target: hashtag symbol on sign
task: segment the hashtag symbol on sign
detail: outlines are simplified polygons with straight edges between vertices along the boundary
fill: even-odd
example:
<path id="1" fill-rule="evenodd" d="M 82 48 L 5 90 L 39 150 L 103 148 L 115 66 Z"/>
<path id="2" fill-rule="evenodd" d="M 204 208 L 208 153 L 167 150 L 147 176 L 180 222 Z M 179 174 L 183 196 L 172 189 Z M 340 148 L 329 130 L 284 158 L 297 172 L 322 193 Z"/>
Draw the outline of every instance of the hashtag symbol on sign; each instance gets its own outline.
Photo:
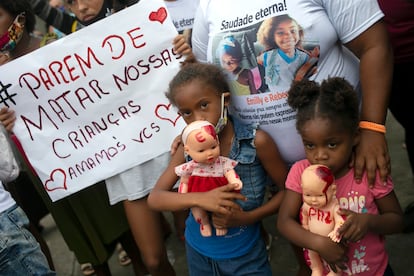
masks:
<path id="1" fill-rule="evenodd" d="M 7 90 L 10 86 L 11 88 L 11 84 L 4 85 L 0 80 L 0 105 L 2 102 L 5 106 L 9 107 L 9 102 L 12 102 L 15 106 L 16 104 L 16 103 L 13 98 L 14 97 L 18 94 L 9 94 L 8 90 Z"/>

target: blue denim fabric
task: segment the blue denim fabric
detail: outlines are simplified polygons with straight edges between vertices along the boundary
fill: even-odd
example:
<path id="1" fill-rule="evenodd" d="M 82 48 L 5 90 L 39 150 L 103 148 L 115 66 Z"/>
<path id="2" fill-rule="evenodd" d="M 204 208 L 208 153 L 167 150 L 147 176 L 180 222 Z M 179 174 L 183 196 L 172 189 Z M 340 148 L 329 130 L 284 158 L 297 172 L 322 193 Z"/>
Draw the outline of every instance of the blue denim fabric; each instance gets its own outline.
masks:
<path id="1" fill-rule="evenodd" d="M 268 257 L 264 242 L 262 239 L 259 238 L 249 253 L 239 257 L 225 260 L 215 260 L 201 255 L 188 244 L 186 242 L 186 251 L 189 273 L 190 276 L 254 276 L 271 276 L 272 274 L 270 265 L 268 261 Z"/>
<path id="2" fill-rule="evenodd" d="M 43 254 L 37 241 L 27 229 L 29 222 L 27 216 L 21 208 L 15 205 L 0 214 L 0 275 L 7 276 L 11 276 L 22 275 L 26 276 L 35 275 L 56 275 L 56 273 L 50 270 L 46 257 Z"/>
<path id="3" fill-rule="evenodd" d="M 229 156 L 229 158 L 236 160 L 238 164 L 235 169 L 243 183 L 243 187 L 240 193 L 247 197 L 248 201 L 239 201 L 238 204 L 246 211 L 252 210 L 262 205 L 263 203 L 266 190 L 267 180 L 267 175 L 261 163 L 256 156 L 256 149 L 254 145 L 254 140 L 257 127 L 254 125 L 246 125 L 234 118 L 232 120 L 234 127 L 235 136 Z"/>

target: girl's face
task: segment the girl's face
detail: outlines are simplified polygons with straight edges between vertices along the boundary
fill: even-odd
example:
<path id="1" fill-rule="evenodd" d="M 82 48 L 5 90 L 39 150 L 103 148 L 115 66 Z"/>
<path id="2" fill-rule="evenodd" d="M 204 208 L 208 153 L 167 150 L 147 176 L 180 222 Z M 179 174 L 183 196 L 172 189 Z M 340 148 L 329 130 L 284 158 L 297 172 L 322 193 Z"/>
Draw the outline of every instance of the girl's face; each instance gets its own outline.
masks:
<path id="1" fill-rule="evenodd" d="M 67 0 L 68 5 L 69 9 L 73 12 L 78 19 L 83 22 L 88 22 L 94 20 L 98 15 L 101 10 L 104 3 L 104 0 Z"/>
<path id="2" fill-rule="evenodd" d="M 348 164 L 352 155 L 352 151 L 358 140 L 358 135 L 356 134 L 349 133 L 349 130 L 343 129 L 339 124 L 335 124 L 332 120 L 318 117 L 307 121 L 301 128 L 300 132 L 305 149 L 306 157 L 309 160 L 311 164 L 321 164 L 330 168 L 337 179 L 347 173 L 349 169 Z"/>
<path id="3" fill-rule="evenodd" d="M 224 53 L 221 58 L 221 64 L 224 69 L 230 72 L 234 72 L 238 67 L 239 66 L 239 62 L 235 58 L 228 54 Z"/>
<path id="4" fill-rule="evenodd" d="M 220 117 L 221 111 L 221 93 L 220 93 L 211 87 L 198 80 L 194 80 L 176 88 L 174 99 L 179 113 L 185 121 L 188 124 L 197 120 L 205 120 L 214 125 L 216 125 Z"/>
<path id="5" fill-rule="evenodd" d="M 297 24 L 293 21 L 286 21 L 279 23 L 279 24 L 275 31 L 274 35 L 274 39 L 276 43 L 276 44 L 282 51 L 286 53 L 291 51 L 294 49 L 300 38 L 299 35 L 299 29 Z"/>

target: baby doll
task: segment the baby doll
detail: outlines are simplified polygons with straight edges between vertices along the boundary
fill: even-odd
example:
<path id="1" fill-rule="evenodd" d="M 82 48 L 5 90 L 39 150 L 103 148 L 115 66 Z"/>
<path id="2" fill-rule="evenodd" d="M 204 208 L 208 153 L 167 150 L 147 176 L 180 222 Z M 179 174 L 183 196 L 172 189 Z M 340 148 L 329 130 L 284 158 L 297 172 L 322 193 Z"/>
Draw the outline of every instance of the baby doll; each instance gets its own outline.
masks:
<path id="1" fill-rule="evenodd" d="M 184 145 L 184 151 L 192 160 L 185 163 L 175 168 L 176 174 L 181 177 L 179 189 L 179 193 L 196 192 L 204 192 L 231 183 L 237 184 L 235 190 L 240 190 L 243 184 L 233 168 L 237 165 L 237 162 L 226 157 L 220 156 L 220 150 L 218 138 L 213 125 L 207 121 L 195 121 L 188 125 L 184 130 L 182 134 L 182 141 Z M 194 207 L 190 210 L 197 222 L 200 223 L 200 229 L 201 235 L 207 237 L 212 235 L 212 228 L 210 224 L 209 217 L 206 211 L 198 207 Z M 216 229 L 216 236 L 224 236 L 227 232 L 226 228 Z"/>
<path id="2" fill-rule="evenodd" d="M 338 234 L 338 229 L 344 222 L 342 216 L 337 213 L 339 209 L 339 203 L 335 195 L 336 193 L 336 187 L 333 174 L 328 167 L 321 165 L 311 165 L 304 170 L 301 176 L 301 181 L 303 201 L 300 218 L 303 228 L 317 234 L 330 237 L 335 242 L 339 242 L 341 238 Z M 312 270 L 312 275 L 323 275 L 324 267 L 323 262 L 318 253 L 308 250 L 309 265 Z M 331 271 L 330 271 L 328 275 L 341 275 Z"/>

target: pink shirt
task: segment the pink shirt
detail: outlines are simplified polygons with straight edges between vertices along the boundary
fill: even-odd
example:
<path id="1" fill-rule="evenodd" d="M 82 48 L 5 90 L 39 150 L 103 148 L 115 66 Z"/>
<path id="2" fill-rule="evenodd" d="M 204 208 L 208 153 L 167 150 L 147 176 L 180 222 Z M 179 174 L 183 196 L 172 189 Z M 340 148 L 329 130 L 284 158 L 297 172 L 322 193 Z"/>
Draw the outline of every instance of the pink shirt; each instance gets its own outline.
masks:
<path id="1" fill-rule="evenodd" d="M 336 195 L 339 201 L 340 208 L 352 210 L 357 213 L 363 213 L 378 214 L 378 209 L 375 203 L 375 199 L 381 198 L 385 196 L 393 190 L 393 184 L 390 177 L 385 186 L 381 183 L 379 176 L 377 176 L 377 180 L 373 188 L 369 189 L 366 176 L 363 177 L 363 181 L 359 184 L 355 183 L 353 170 L 350 170 L 346 175 L 336 180 L 337 188 Z M 368 233 L 365 237 L 358 242 L 349 244 L 347 270 L 343 271 L 343 275 L 383 275 L 388 263 L 388 256 L 385 247 L 385 241 L 384 236 L 372 233 Z M 307 160 L 302 160 L 295 163 L 290 170 L 285 184 L 287 189 L 302 194 L 301 184 L 301 175 L 304 169 L 311 164 Z"/>

